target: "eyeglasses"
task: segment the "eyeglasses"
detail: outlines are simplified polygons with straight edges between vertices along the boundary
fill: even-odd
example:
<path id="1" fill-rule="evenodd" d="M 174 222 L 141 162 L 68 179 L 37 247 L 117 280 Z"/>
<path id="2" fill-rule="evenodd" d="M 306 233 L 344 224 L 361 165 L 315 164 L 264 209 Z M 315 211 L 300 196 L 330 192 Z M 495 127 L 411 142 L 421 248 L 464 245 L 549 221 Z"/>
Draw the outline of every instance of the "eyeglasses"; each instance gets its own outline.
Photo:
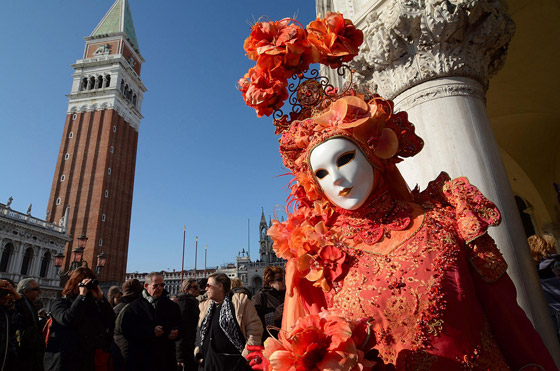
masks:
<path id="1" fill-rule="evenodd" d="M 33 288 L 29 289 L 31 291 L 40 291 L 42 290 L 38 287 Z"/>
<path id="2" fill-rule="evenodd" d="M 195 286 L 191 286 L 187 288 L 188 290 L 193 289 L 197 289 L 197 290 L 201 288 L 197 285 Z"/>
<path id="3" fill-rule="evenodd" d="M 157 284 L 152 284 L 153 287 L 158 287 L 158 286 L 163 288 L 165 287 L 165 283 L 161 283 Z"/>
<path id="4" fill-rule="evenodd" d="M 272 281 L 275 282 L 283 282 L 284 280 L 284 278 L 280 277 L 278 278 L 276 278 Z"/>

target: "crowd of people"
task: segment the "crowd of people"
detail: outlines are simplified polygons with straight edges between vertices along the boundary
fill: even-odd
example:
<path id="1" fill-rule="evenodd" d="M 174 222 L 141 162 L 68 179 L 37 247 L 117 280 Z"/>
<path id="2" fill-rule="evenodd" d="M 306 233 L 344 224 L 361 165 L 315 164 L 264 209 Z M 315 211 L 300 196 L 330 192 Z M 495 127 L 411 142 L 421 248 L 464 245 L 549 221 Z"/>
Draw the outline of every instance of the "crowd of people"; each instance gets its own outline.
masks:
<path id="1" fill-rule="evenodd" d="M 104 296 L 93 270 L 83 267 L 74 270 L 63 288 L 61 297 L 54 300 L 49 313 L 44 309 L 37 310 L 36 302 L 41 291 L 37 282 L 30 278 L 22 279 L 17 286 L 9 280 L 0 280 L 0 329 L 1 359 L 0 370 L 35 371 L 79 371 L 124 370 L 169 371 L 250 370 L 247 346 L 262 345 L 262 339 L 280 326 L 285 289 L 283 268 L 271 266 L 264 271 L 264 288 L 251 298 L 251 291 L 223 273 L 215 273 L 204 279 L 188 279 L 182 282 L 181 291 L 176 297 L 169 296 L 161 273 L 153 272 L 147 275 L 144 282 L 134 279 L 126 281 L 121 287 L 112 286 Z"/>

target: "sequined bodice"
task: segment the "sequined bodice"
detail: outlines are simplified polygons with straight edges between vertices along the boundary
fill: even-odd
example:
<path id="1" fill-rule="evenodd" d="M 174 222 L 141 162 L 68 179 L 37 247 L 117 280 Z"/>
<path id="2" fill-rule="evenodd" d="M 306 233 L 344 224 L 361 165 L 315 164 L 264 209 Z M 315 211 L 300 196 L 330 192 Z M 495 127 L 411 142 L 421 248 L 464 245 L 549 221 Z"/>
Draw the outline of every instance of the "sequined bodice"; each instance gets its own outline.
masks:
<path id="1" fill-rule="evenodd" d="M 451 341 L 450 336 L 455 331 L 461 331 L 466 343 L 447 345 L 446 356 L 455 355 L 453 362 L 464 364 L 458 358 L 479 357 L 482 338 L 491 338 L 491 333 L 485 326 L 484 316 L 476 298 L 472 282 L 464 277 L 469 277 L 466 255 L 463 242 L 456 232 L 452 213 L 428 211 L 423 217 L 422 223 L 410 237 L 388 253 L 379 255 L 374 248 L 369 251 L 351 248 L 345 249 L 350 257 L 350 266 L 342 284 L 330 298 L 331 306 L 348 318 L 374 317 L 375 332 L 378 342 L 378 349 L 385 362 L 407 364 L 406 369 L 431 368 L 438 360 L 438 345 Z M 485 357 L 502 359 L 492 341 L 486 348 Z"/>

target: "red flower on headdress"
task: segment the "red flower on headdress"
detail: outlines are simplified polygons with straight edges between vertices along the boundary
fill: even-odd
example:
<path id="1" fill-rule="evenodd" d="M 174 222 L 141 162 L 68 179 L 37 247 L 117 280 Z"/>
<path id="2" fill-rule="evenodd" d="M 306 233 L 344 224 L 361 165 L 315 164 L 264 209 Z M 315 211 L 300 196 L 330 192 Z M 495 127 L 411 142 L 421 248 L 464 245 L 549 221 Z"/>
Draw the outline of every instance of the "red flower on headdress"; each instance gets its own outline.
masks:
<path id="1" fill-rule="evenodd" d="M 361 31 L 356 29 L 351 21 L 344 19 L 341 14 L 329 12 L 324 19 L 318 19 L 310 24 L 306 30 L 297 21 L 288 18 L 278 21 L 259 22 L 252 26 L 250 36 L 244 41 L 244 48 L 249 58 L 256 61 L 256 66 L 250 70 L 248 74 L 254 74 L 258 71 L 259 76 L 266 75 L 270 86 L 266 87 L 264 81 L 259 84 L 258 102 L 262 96 L 261 91 L 265 91 L 269 97 L 270 92 L 280 92 L 279 96 L 272 105 L 268 103 L 263 110 L 260 104 L 255 104 L 254 99 L 247 99 L 247 95 L 251 90 L 255 79 L 246 75 L 238 84 L 247 104 L 257 109 L 257 116 L 268 115 L 283 105 L 278 100 L 284 100 L 288 97 L 284 92 L 284 88 L 287 84 L 287 80 L 294 75 L 298 75 L 308 69 L 310 64 L 318 62 L 329 65 L 334 68 L 340 66 L 342 62 L 351 60 L 357 54 L 359 45 L 363 42 L 363 35 Z M 274 100 L 270 96 L 267 101 Z"/>
<path id="2" fill-rule="evenodd" d="M 333 68 L 337 68 L 341 66 L 342 62 L 347 62 L 357 55 L 359 46 L 363 43 L 363 35 L 362 31 L 356 28 L 350 20 L 345 19 L 341 13 L 328 12 L 324 18 L 315 20 L 307 26 L 308 38 L 313 47 L 317 49 L 320 56 L 319 63 L 325 64 Z"/>
<path id="3" fill-rule="evenodd" d="M 244 42 L 244 48 L 249 58 L 253 60 L 257 61 L 257 67 L 264 71 L 269 71 L 279 77 L 289 79 L 294 73 L 298 73 L 308 68 L 312 60 L 312 50 L 307 39 L 306 31 L 291 19 L 286 18 L 282 20 L 273 22 L 260 22 L 254 25 L 250 35 Z"/>
<path id="4" fill-rule="evenodd" d="M 269 116 L 275 110 L 283 106 L 284 102 L 288 97 L 287 85 L 287 81 L 283 79 L 276 79 L 258 68 L 251 68 L 247 74 L 243 78 L 238 81 L 238 87 L 242 94 L 246 104 L 254 108 L 257 112 L 257 116 L 260 117 L 264 115 Z"/>

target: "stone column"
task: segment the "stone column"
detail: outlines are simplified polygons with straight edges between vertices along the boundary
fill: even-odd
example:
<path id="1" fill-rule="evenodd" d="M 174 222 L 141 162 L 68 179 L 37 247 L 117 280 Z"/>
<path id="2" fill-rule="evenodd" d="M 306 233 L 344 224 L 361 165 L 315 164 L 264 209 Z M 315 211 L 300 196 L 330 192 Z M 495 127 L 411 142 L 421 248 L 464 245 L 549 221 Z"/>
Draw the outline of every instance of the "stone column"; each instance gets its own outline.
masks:
<path id="1" fill-rule="evenodd" d="M 406 110 L 418 133 L 427 143 L 420 154 L 399 164 L 404 177 L 413 188 L 417 181 L 421 190 L 442 171 L 447 171 L 451 177 L 465 176 L 501 209 L 503 219 L 501 226 L 490 231 L 509 264 L 508 272 L 517 287 L 518 301 L 534 324 L 558 364 L 560 364 L 560 350 L 528 248 L 522 225 L 485 106 L 485 96 L 490 76 L 498 71 L 504 63 L 508 45 L 515 27 L 504 6 L 504 2 L 497 0 L 405 0 L 367 1 L 321 0 L 317 2 L 318 13 L 327 10 L 341 11 L 364 31 L 364 41 L 359 56 L 350 64 L 356 71 L 359 85 L 395 101 L 395 111 Z"/>

